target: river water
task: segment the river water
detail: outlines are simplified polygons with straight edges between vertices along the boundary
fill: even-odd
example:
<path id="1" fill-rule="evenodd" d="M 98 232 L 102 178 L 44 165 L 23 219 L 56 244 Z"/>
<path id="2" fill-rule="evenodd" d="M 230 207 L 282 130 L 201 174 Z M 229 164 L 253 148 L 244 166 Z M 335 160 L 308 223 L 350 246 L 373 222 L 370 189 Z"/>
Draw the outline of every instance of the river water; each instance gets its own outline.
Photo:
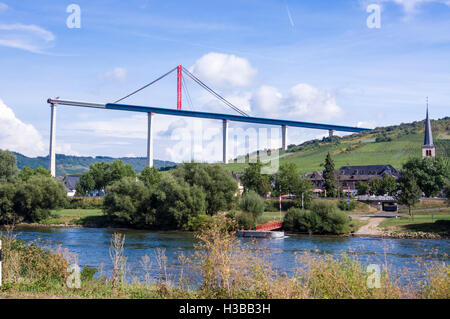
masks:
<path id="1" fill-rule="evenodd" d="M 112 267 L 109 251 L 111 237 L 114 232 L 119 232 L 125 234 L 126 238 L 124 254 L 127 258 L 127 267 L 129 273 L 142 279 L 143 271 L 140 261 L 144 255 L 150 256 L 153 266 L 150 273 L 155 277 L 159 275 L 159 269 L 156 264 L 155 257 L 157 248 L 164 249 L 167 260 L 168 271 L 175 275 L 179 272 L 180 263 L 177 258 L 180 254 L 189 255 L 194 252 L 193 245 L 197 242 L 192 233 L 179 232 L 158 232 L 139 230 L 99 228 L 63 228 L 25 227 L 15 229 L 16 238 L 46 246 L 67 248 L 70 252 L 78 255 L 78 264 L 102 269 L 103 274 L 109 275 Z M 258 239 L 254 241 L 256 247 L 262 249 L 278 271 L 290 275 L 296 265 L 296 254 L 307 252 L 314 254 L 329 254 L 336 256 L 346 253 L 356 256 L 365 264 L 377 264 L 381 266 L 386 263 L 394 269 L 408 268 L 408 272 L 420 279 L 421 271 L 415 262 L 418 258 L 422 258 L 426 261 L 441 260 L 448 263 L 450 252 L 450 240 L 414 239 L 385 239 L 369 237 L 304 236 L 294 235 L 279 239 Z M 239 239 L 250 243 L 251 239 Z M 433 251 L 438 253 L 430 255 Z"/>

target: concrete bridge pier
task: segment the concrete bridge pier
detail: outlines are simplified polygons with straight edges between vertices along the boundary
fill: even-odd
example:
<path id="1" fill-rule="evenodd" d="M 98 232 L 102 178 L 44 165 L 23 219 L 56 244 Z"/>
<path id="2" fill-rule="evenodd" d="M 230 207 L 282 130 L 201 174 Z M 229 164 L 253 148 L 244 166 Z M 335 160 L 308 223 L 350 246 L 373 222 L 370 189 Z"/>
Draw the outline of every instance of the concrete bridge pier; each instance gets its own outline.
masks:
<path id="1" fill-rule="evenodd" d="M 225 119 L 223 121 L 223 163 L 226 164 L 227 164 L 228 152 L 228 130 L 228 124 L 229 120 Z"/>
<path id="2" fill-rule="evenodd" d="M 147 141 L 147 166 L 149 167 L 153 167 L 153 143 L 152 124 L 152 120 L 154 113 L 150 112 L 147 113 L 148 117 L 148 122 Z"/>
<path id="3" fill-rule="evenodd" d="M 55 155 L 56 125 L 56 104 L 52 103 L 50 104 L 51 110 L 51 114 L 50 135 L 50 139 L 49 152 L 50 162 L 49 167 L 51 174 L 51 176 L 55 177 L 56 175 L 56 165 L 55 161 L 56 161 Z"/>
<path id="4" fill-rule="evenodd" d="M 329 137 L 330 137 L 334 136 L 335 130 L 331 129 L 329 131 Z"/>
<path id="5" fill-rule="evenodd" d="M 287 125 L 282 125 L 282 150 L 286 151 L 287 149 Z"/>

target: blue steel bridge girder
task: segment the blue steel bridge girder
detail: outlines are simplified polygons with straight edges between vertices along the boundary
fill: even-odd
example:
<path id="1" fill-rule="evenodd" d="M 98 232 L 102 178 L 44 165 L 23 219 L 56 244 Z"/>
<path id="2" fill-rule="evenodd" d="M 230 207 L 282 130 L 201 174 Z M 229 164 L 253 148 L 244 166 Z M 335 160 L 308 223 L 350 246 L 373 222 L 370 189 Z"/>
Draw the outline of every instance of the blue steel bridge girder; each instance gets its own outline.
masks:
<path id="1" fill-rule="evenodd" d="M 297 121 L 287 120 L 245 116 L 229 114 L 215 113 L 195 111 L 170 109 L 154 107 L 131 105 L 110 103 L 106 103 L 104 108 L 108 109 L 126 111 L 140 112 L 179 116 L 210 119 L 235 121 L 236 122 L 240 122 L 269 125 L 282 126 L 299 127 L 317 129 L 350 132 L 358 132 L 367 131 L 371 129 L 356 127 L 317 123 Z"/>
<path id="2" fill-rule="evenodd" d="M 371 130 L 366 128 L 307 122 L 246 116 L 229 114 L 202 112 L 197 111 L 181 110 L 153 107 L 111 103 L 104 104 L 56 99 L 49 99 L 46 101 L 50 104 L 52 112 L 51 122 L 50 153 L 50 167 L 52 175 L 55 176 L 56 172 L 55 157 L 55 119 L 56 105 L 63 105 L 103 109 L 138 112 L 143 112 L 148 114 L 147 158 L 147 166 L 153 166 L 153 149 L 152 120 L 153 114 L 158 114 L 198 118 L 223 120 L 223 163 L 227 164 L 227 147 L 228 125 L 229 121 L 259 124 L 281 126 L 282 130 L 282 145 L 283 151 L 287 149 L 287 126 L 325 130 L 329 130 L 331 136 L 333 131 L 356 132 L 361 132 Z"/>

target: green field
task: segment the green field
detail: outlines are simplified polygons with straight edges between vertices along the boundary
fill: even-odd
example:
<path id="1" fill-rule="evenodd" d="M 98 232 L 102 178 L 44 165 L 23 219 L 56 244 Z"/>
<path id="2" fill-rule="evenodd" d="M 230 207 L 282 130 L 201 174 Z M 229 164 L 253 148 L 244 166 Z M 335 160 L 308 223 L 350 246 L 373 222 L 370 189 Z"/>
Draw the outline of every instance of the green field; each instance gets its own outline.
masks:
<path id="1" fill-rule="evenodd" d="M 281 151 L 279 155 L 280 163 L 295 163 L 300 173 L 312 172 L 318 170 L 323 170 L 322 164 L 328 152 L 332 155 L 336 168 L 347 165 L 365 165 L 390 164 L 396 168 L 400 168 L 405 161 L 412 157 L 420 157 L 424 131 L 423 126 L 423 122 L 415 122 L 410 124 L 404 124 L 397 126 L 382 128 L 378 128 L 373 131 L 353 134 L 340 139 L 338 143 L 317 140 L 316 142 L 309 141 L 299 145 L 295 146 L 290 145 L 288 151 Z M 450 154 L 450 118 L 446 118 L 432 122 L 434 139 L 436 146 L 437 156 L 449 158 Z M 237 172 L 243 172 L 248 164 L 245 163 L 232 163 L 225 165 L 229 170 Z M 376 142 L 376 138 L 383 134 L 391 140 L 384 142 Z M 242 157 L 238 159 L 242 162 Z"/>
<path id="2" fill-rule="evenodd" d="M 42 222 L 42 224 L 53 225 L 62 225 L 60 224 L 69 225 L 76 225 L 95 224 L 104 220 L 104 216 L 101 209 L 62 209 L 58 210 L 52 210 L 50 218 Z"/>
<path id="3" fill-rule="evenodd" d="M 446 213 L 448 214 L 442 215 L 417 215 L 412 218 L 408 216 L 404 216 L 399 218 L 390 218 L 380 223 L 379 227 L 389 230 L 412 232 L 425 232 L 434 233 L 446 236 L 450 236 L 450 214 Z"/>

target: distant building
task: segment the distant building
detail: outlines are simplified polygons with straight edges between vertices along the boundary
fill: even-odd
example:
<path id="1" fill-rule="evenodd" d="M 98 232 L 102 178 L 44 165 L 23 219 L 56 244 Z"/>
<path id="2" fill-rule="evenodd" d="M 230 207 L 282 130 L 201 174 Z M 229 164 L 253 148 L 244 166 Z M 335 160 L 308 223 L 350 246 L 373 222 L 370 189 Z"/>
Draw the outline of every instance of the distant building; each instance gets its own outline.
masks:
<path id="1" fill-rule="evenodd" d="M 357 193 L 356 184 L 359 182 L 366 182 L 368 183 L 374 179 L 380 179 L 387 175 L 397 178 L 399 177 L 399 171 L 390 165 L 367 165 L 363 166 L 342 166 L 339 170 L 335 171 L 336 179 L 339 183 L 339 187 L 346 193 Z M 323 176 L 323 172 L 317 171 L 306 175 L 313 185 L 315 194 L 322 193 L 325 180 Z"/>
<path id="2" fill-rule="evenodd" d="M 74 196 L 76 191 L 75 190 L 76 184 L 80 181 L 80 177 L 77 175 L 67 175 L 62 178 L 62 182 L 64 183 L 66 189 L 67 195 L 67 196 L 72 197 Z"/>
<path id="3" fill-rule="evenodd" d="M 382 179 L 386 174 L 397 179 L 399 176 L 399 171 L 390 165 L 367 165 L 365 166 L 344 166 L 339 169 L 338 174 L 339 185 L 343 190 L 345 192 L 356 192 L 356 184 L 359 182 L 369 182 L 375 179 Z"/>
<path id="4" fill-rule="evenodd" d="M 428 112 L 428 104 L 427 106 L 426 116 L 425 123 L 425 129 L 424 144 L 422 147 L 422 158 L 429 157 L 435 157 L 436 153 L 435 148 L 433 141 L 432 131 L 429 117 Z"/>

